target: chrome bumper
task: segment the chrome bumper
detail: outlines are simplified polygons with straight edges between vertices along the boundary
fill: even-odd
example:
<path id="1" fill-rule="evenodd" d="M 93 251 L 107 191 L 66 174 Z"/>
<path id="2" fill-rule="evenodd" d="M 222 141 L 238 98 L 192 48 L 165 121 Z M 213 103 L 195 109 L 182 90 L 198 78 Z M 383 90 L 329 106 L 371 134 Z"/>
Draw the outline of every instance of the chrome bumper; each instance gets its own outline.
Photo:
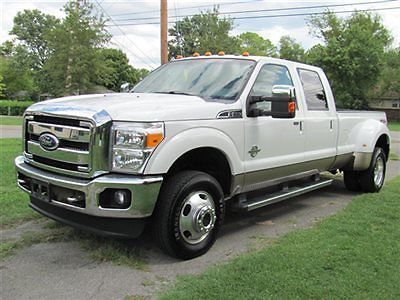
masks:
<path id="1" fill-rule="evenodd" d="M 56 174 L 33 167 L 25 162 L 23 156 L 20 156 L 15 159 L 15 165 L 18 173 L 32 179 L 47 183 L 50 187 L 55 186 L 85 193 L 85 207 L 83 208 L 61 202 L 50 200 L 49 204 L 67 209 L 75 212 L 99 217 L 120 218 L 143 218 L 151 216 L 153 212 L 161 185 L 163 179 L 162 176 L 138 176 L 115 174 L 109 174 L 101 176 L 91 180 L 68 177 Z M 99 194 L 108 188 L 119 189 L 127 189 L 131 191 L 131 206 L 126 209 L 119 209 L 103 208 L 99 206 Z M 31 191 L 22 186 L 20 180 L 17 185 L 26 192 L 31 193 Z"/>

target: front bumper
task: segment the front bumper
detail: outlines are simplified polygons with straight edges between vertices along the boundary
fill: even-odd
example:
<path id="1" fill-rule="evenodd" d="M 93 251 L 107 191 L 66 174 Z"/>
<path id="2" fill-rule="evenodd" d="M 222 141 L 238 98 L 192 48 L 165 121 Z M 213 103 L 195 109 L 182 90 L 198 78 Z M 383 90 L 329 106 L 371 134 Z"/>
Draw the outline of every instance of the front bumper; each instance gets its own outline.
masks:
<path id="1" fill-rule="evenodd" d="M 133 222 L 133 219 L 144 219 L 152 215 L 155 206 L 162 181 L 162 176 L 138 176 L 115 174 L 109 174 L 98 177 L 94 179 L 79 179 L 56 174 L 33 167 L 25 162 L 23 156 L 20 156 L 15 159 L 15 164 L 18 174 L 18 186 L 23 190 L 31 195 L 31 207 L 40 212 L 50 217 L 66 224 L 94 231 L 98 233 L 102 232 L 106 234 L 119 235 L 117 228 L 110 230 L 103 228 L 105 223 L 122 224 L 124 220 Z M 51 189 L 63 188 L 72 192 L 79 192 L 84 194 L 84 207 L 80 207 L 55 200 L 50 195 L 47 201 L 38 199 L 26 183 L 32 180 L 45 183 L 48 187 L 47 193 L 52 196 Z M 130 190 L 131 198 L 131 206 L 125 209 L 105 208 L 100 207 L 99 202 L 99 196 L 106 188 Z M 132 236 L 136 236 L 139 234 L 133 234 Z M 128 235 L 124 233 L 123 236 Z"/>

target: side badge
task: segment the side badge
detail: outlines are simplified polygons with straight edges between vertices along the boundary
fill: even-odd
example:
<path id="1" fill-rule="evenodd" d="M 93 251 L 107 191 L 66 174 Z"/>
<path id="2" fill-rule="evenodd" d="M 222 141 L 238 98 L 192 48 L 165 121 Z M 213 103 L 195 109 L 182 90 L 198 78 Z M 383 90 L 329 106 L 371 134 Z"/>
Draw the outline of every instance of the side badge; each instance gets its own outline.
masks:
<path id="1" fill-rule="evenodd" d="M 248 152 L 252 158 L 253 158 L 262 150 L 258 148 L 258 146 L 254 145 Z"/>

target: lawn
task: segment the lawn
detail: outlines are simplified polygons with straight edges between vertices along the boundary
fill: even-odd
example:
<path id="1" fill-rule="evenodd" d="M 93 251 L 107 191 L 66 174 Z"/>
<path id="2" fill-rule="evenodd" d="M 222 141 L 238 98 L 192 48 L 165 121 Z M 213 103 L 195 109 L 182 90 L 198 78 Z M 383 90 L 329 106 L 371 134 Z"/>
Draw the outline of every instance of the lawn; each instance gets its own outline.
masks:
<path id="1" fill-rule="evenodd" d="M 0 115 L 0 125 L 22 125 L 23 119 L 22 117 L 18 116 L 8 116 Z"/>
<path id="2" fill-rule="evenodd" d="M 397 177 L 378 194 L 366 194 L 356 197 L 345 210 L 334 216 L 324 220 L 311 229 L 295 231 L 279 239 L 272 245 L 260 251 L 242 255 L 230 262 L 209 269 L 200 275 L 183 277 L 173 289 L 161 295 L 161 299 L 310 299 L 400 299 L 400 203 L 399 199 L 400 189 L 400 177 Z"/>
<path id="3" fill-rule="evenodd" d="M 16 175 L 14 165 L 14 158 L 22 152 L 21 139 L 0 139 L 0 172 L 1 176 L 0 185 L 0 226 L 3 228 L 29 220 L 38 217 L 38 214 L 28 207 L 28 195 L 19 189 L 16 184 Z"/>
<path id="4" fill-rule="evenodd" d="M 388 126 L 390 131 L 400 131 L 400 122 L 389 122 Z"/>

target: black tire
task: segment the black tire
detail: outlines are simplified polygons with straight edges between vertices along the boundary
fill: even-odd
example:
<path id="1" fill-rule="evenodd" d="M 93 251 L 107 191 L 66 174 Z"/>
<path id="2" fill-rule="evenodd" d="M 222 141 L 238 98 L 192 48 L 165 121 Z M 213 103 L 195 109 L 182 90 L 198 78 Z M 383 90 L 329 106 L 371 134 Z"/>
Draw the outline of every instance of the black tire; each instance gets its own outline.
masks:
<path id="1" fill-rule="evenodd" d="M 360 173 L 360 183 L 362 191 L 368 193 L 373 193 L 378 192 L 382 187 L 384 183 L 386 170 L 386 156 L 384 150 L 379 147 L 375 147 L 374 151 L 370 165 L 368 169 Z M 380 180 L 375 180 L 375 168 L 380 165 L 383 169 L 382 170 L 382 176 L 378 178 Z"/>
<path id="2" fill-rule="evenodd" d="M 162 250 L 166 253 L 172 256 L 183 259 L 190 259 L 206 253 L 216 240 L 217 234 L 223 222 L 225 211 L 224 198 L 222 188 L 215 178 L 205 173 L 197 171 L 182 171 L 168 179 L 162 186 L 156 209 L 154 215 L 153 228 L 156 241 Z M 188 240 L 192 235 L 185 235 L 188 231 L 184 231 L 185 237 L 183 235 L 180 223 L 184 214 L 190 214 L 184 210 L 189 206 L 189 210 L 202 207 L 198 205 L 194 208 L 187 204 L 191 196 L 189 196 L 198 193 L 200 197 L 202 192 L 208 195 L 207 203 L 213 203 L 214 209 L 212 219 L 213 227 L 209 228 L 207 233 L 201 232 L 194 232 L 194 233 L 203 235 L 198 242 Z M 203 223 L 206 223 L 204 218 Z"/>
<path id="3" fill-rule="evenodd" d="M 344 171 L 344 183 L 347 190 L 357 192 L 361 191 L 360 178 L 360 172 L 354 171 Z"/>

